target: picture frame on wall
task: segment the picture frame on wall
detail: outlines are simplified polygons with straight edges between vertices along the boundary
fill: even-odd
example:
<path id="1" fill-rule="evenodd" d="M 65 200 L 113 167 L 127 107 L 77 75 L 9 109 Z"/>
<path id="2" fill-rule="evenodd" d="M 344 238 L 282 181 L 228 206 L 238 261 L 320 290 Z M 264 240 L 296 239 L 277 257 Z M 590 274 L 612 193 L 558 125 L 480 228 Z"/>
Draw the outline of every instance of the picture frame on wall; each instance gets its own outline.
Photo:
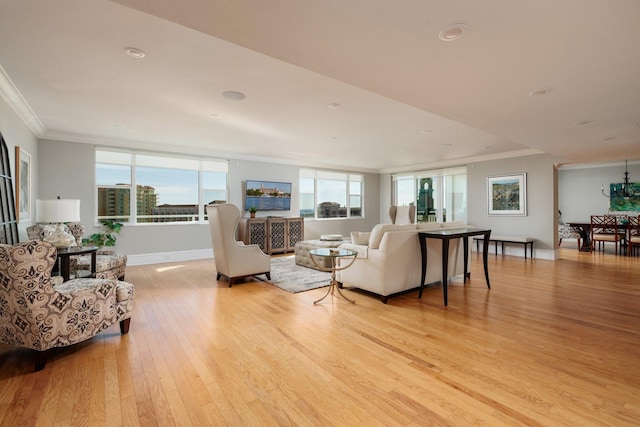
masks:
<path id="1" fill-rule="evenodd" d="M 16 172 L 15 177 L 15 186 L 16 210 L 18 211 L 17 220 L 20 221 L 26 221 L 31 219 L 31 158 L 30 154 L 23 150 L 18 146 L 15 147 L 15 168 Z"/>
<path id="2" fill-rule="evenodd" d="M 487 176 L 488 215 L 493 216 L 527 216 L 526 195 L 526 173 L 517 173 L 519 174 L 492 176 Z"/>

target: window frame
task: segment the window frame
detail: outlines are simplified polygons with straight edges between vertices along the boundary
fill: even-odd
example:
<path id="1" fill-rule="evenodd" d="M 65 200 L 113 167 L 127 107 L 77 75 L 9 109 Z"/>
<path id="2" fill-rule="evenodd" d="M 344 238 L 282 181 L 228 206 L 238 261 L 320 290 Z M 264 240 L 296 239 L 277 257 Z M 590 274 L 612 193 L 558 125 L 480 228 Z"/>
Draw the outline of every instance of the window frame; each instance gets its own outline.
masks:
<path id="1" fill-rule="evenodd" d="M 309 220 L 334 220 L 361 219 L 365 219 L 365 189 L 364 184 L 365 178 L 364 174 L 348 171 L 341 171 L 305 168 L 300 168 L 299 173 L 299 194 L 300 200 L 299 215 Z M 322 191 L 320 187 L 322 181 L 335 181 L 344 182 L 344 193 L 345 206 L 338 209 L 345 211 L 345 216 L 334 216 L 326 217 L 318 215 L 319 209 L 319 203 L 329 202 L 330 201 L 319 200 L 319 194 Z M 309 215 L 302 212 L 302 199 L 312 194 L 313 196 L 313 215 Z M 352 197 L 358 197 L 360 205 L 360 215 L 353 215 L 352 210 L 351 201 Z M 308 192 L 303 192 L 302 189 L 308 187 L 302 184 L 302 179 L 309 180 L 313 180 L 313 194 Z M 359 188 L 359 192 L 352 192 L 352 184 L 357 184 Z"/>
<path id="2" fill-rule="evenodd" d="M 393 204 L 398 205 L 399 196 L 398 186 L 398 182 L 413 179 L 413 184 L 414 196 L 413 201 L 409 203 L 419 207 L 419 180 L 431 179 L 431 193 L 434 197 L 435 222 L 443 222 L 462 221 L 466 222 L 468 213 L 467 197 L 468 181 L 468 170 L 466 166 L 460 166 L 451 168 L 410 172 L 395 174 L 391 176 L 392 182 Z M 460 176 L 464 176 L 464 191 L 461 195 L 460 206 L 457 206 L 455 199 L 459 193 L 454 191 L 460 187 L 455 178 Z M 430 222 L 428 212 L 423 213 L 423 221 L 419 218 L 420 213 L 416 209 L 416 222 L 426 222 Z M 456 209 L 462 209 L 462 214 L 456 212 Z M 460 214 L 464 218 L 457 218 Z"/>
<path id="3" fill-rule="evenodd" d="M 97 226 L 107 218 L 99 216 L 99 188 L 118 188 L 117 184 L 98 184 L 98 177 L 97 172 L 100 165 L 116 165 L 129 167 L 129 182 L 127 188 L 129 192 L 129 209 L 128 222 L 121 217 L 114 220 L 126 222 L 127 226 L 136 225 L 148 226 L 154 225 L 202 224 L 208 222 L 205 207 L 210 201 L 204 199 L 205 191 L 219 191 L 224 193 L 226 202 L 229 198 L 229 160 L 210 157 L 196 157 L 182 154 L 116 149 L 100 147 L 96 147 L 94 159 L 94 221 Z M 195 214 L 187 213 L 179 217 L 195 216 L 196 220 L 179 221 L 163 220 L 159 221 L 139 222 L 138 217 L 137 202 L 139 194 L 136 172 L 138 167 L 146 168 L 185 170 L 197 172 L 196 188 L 197 208 Z M 224 188 L 204 188 L 205 178 L 205 173 L 224 173 Z M 140 184 L 147 187 L 153 184 Z M 158 164 L 154 165 L 154 160 L 158 160 Z M 179 166 L 171 167 L 177 163 Z M 166 219 L 166 215 L 161 218 Z"/>

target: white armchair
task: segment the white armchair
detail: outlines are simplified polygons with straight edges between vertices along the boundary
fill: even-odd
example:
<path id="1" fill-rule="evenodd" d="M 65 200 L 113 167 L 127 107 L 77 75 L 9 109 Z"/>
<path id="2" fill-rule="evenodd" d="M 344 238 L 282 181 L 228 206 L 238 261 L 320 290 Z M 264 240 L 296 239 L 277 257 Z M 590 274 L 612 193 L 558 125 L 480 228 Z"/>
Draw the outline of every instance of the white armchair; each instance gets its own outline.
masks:
<path id="1" fill-rule="evenodd" d="M 207 211 L 210 228 L 214 257 L 217 273 L 217 281 L 223 276 L 229 281 L 229 288 L 238 279 L 263 274 L 270 280 L 270 257 L 263 252 L 258 245 L 245 245 L 241 242 L 236 241 L 236 231 L 240 217 L 240 211 L 235 205 L 229 204 L 207 205 Z"/>

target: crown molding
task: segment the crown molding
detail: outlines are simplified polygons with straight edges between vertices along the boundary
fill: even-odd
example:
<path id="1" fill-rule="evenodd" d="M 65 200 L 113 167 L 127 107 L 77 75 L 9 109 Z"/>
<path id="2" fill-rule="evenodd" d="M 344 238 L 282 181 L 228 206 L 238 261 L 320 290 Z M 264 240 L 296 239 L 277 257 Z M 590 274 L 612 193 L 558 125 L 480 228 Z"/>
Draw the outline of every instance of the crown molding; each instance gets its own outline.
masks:
<path id="1" fill-rule="evenodd" d="M 239 160 L 263 162 L 296 166 L 317 168 L 375 174 L 412 172 L 420 170 L 436 169 L 464 165 L 474 163 L 540 154 L 547 154 L 542 151 L 534 149 L 528 149 L 478 156 L 474 156 L 445 160 L 436 162 L 424 163 L 392 168 L 380 169 L 360 168 L 350 165 L 338 165 L 334 163 L 327 163 L 296 158 L 288 159 L 287 158 L 219 151 L 213 153 L 209 150 L 182 146 L 178 147 L 171 145 L 145 141 L 118 139 L 71 133 L 51 131 L 41 135 L 40 139 L 92 144 L 98 146 L 104 146 L 153 151 L 160 151 L 177 154 L 200 155 L 218 158 L 227 158 L 231 160 Z"/>
<path id="2" fill-rule="evenodd" d="M 29 105 L 0 64 L 0 96 L 14 111 L 22 121 L 23 121 L 36 137 L 41 137 L 46 131 L 45 127 L 33 111 Z"/>
<path id="3" fill-rule="evenodd" d="M 289 158 L 221 151 L 213 152 L 205 148 L 191 147 L 182 146 L 178 147 L 174 145 L 138 140 L 131 140 L 110 138 L 91 135 L 71 133 L 55 131 L 48 131 L 38 138 L 45 140 L 50 140 L 90 144 L 96 146 L 113 147 L 180 154 L 212 157 L 219 158 L 225 158 L 229 160 L 239 160 L 274 163 L 275 164 L 283 164 L 302 167 L 309 167 L 345 171 L 376 174 L 380 173 L 377 169 L 363 168 L 347 165 L 338 165 L 335 163 L 327 163 L 305 159 L 297 157 L 293 158 Z"/>
<path id="4" fill-rule="evenodd" d="M 590 163 L 572 163 L 562 164 L 558 166 L 558 170 L 569 170 L 588 169 L 599 168 L 612 167 L 616 167 L 625 166 L 625 161 L 616 161 L 614 162 L 606 162 L 596 163 L 598 162 Z M 629 166 L 640 165 L 640 160 L 628 160 L 627 163 Z"/>
<path id="5" fill-rule="evenodd" d="M 519 150 L 485 155 L 465 157 L 445 160 L 434 162 L 424 163 L 392 168 L 381 169 L 378 173 L 403 173 L 424 170 L 446 168 L 481 162 L 519 157 L 542 154 L 546 154 L 545 152 L 535 149 L 522 149 L 524 150 Z"/>

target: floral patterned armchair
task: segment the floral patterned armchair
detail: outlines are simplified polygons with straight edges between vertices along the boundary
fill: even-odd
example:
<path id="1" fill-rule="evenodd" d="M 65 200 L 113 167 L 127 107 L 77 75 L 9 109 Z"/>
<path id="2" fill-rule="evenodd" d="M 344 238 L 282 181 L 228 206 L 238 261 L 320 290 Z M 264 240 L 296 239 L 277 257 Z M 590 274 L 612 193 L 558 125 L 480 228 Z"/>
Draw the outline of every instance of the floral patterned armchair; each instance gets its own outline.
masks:
<path id="1" fill-rule="evenodd" d="M 127 261 L 127 255 L 117 255 L 114 250 L 98 250 L 96 258 L 96 278 L 124 280 Z M 54 231 L 55 226 L 44 224 L 37 224 L 27 228 L 28 238 L 35 240 L 41 240 Z M 91 269 L 91 255 L 80 255 L 71 257 L 70 264 L 71 271 Z M 81 223 L 69 223 L 64 226 L 75 238 L 78 246 L 82 246 L 82 241 L 85 230 Z"/>
<path id="2" fill-rule="evenodd" d="M 30 348 L 39 352 L 35 365 L 35 371 L 43 369 L 49 354 L 54 348 L 68 346 L 89 339 L 119 321 L 121 333 L 127 334 L 133 309 L 134 286 L 130 283 L 109 279 L 73 279 L 57 285 L 52 284 L 51 272 L 56 260 L 56 248 L 47 242 L 34 240 L 15 245 L 0 245 L 0 343 Z"/>

